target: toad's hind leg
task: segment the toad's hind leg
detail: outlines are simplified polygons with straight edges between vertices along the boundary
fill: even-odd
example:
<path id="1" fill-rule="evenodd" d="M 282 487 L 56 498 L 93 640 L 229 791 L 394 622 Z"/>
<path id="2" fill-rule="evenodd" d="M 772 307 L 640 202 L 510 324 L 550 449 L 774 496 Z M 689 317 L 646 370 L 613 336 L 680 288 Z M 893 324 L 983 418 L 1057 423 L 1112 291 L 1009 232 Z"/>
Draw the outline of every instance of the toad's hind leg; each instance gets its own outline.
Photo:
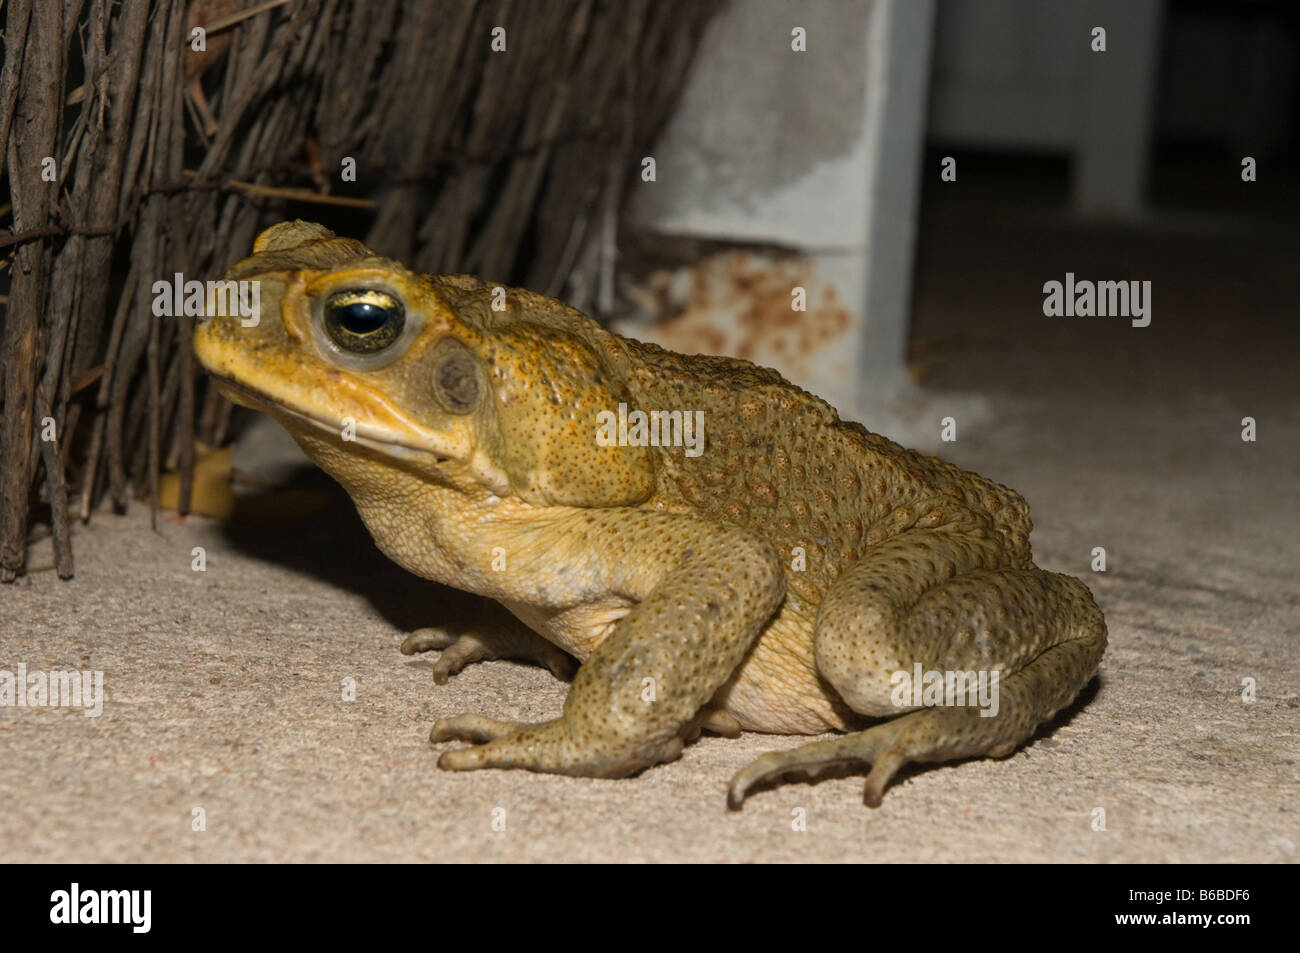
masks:
<path id="1" fill-rule="evenodd" d="M 1076 579 L 1031 568 L 974 568 L 954 574 L 953 551 L 924 540 L 929 558 L 883 547 L 833 587 L 822 604 L 814 637 L 818 670 L 856 711 L 874 717 L 899 717 L 852 734 L 762 756 L 732 779 L 728 803 L 739 807 L 748 789 L 759 781 L 798 769 L 811 770 L 838 763 L 871 764 L 864 799 L 874 807 L 896 771 L 909 762 L 937 762 L 978 755 L 1005 757 L 1073 699 L 1095 673 L 1106 644 L 1105 622 L 1088 589 Z M 910 685 L 919 663 L 922 672 L 939 672 L 946 684 L 970 684 L 972 691 L 964 697 L 943 696 L 943 707 L 916 707 Z M 996 564 L 996 554 L 974 539 L 957 557 L 957 565 Z M 983 672 L 988 691 L 982 699 L 973 690 Z M 924 589 L 924 579 L 936 571 L 941 582 Z M 991 673 L 999 673 L 994 689 Z"/>

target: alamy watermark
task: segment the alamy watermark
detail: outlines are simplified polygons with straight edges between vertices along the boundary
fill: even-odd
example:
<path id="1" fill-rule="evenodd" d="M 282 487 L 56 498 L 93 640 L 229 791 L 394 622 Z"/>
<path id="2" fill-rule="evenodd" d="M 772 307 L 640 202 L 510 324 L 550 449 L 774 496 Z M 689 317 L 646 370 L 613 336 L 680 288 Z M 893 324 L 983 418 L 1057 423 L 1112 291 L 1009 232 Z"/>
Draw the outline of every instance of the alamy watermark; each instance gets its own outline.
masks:
<path id="1" fill-rule="evenodd" d="M 185 281 L 182 273 L 176 272 L 172 281 L 158 280 L 150 287 L 153 293 L 152 312 L 157 317 L 193 316 L 239 316 L 242 327 L 256 327 L 260 321 L 260 282 L 256 280 L 239 280 L 217 279 L 204 282 L 196 280 Z"/>
<path id="2" fill-rule="evenodd" d="M 1151 323 L 1152 302 L 1151 281 L 1097 281 L 1075 278 L 1074 272 L 1066 272 L 1065 281 L 1050 280 L 1043 284 L 1043 314 L 1050 317 L 1059 316 L 1103 317 L 1112 316 L 1129 317 L 1133 327 L 1146 327 Z"/>
<path id="3" fill-rule="evenodd" d="M 16 672 L 0 669 L 0 707 L 36 708 L 53 707 L 83 708 L 86 717 L 97 717 L 102 714 L 103 700 L 103 671 L 56 671 L 28 670 L 25 663 L 19 663 Z"/>
<path id="4" fill-rule="evenodd" d="M 895 671 L 891 677 L 891 703 L 901 708 L 944 707 L 979 707 L 981 717 L 997 716 L 999 708 L 999 692 L 1000 670 L 923 670 L 921 663 L 915 663 L 911 672 L 904 670 Z"/>
<path id="5" fill-rule="evenodd" d="M 604 447 L 617 446 L 684 446 L 686 457 L 698 457 L 703 453 L 704 439 L 704 411 L 690 411 L 634 410 L 629 412 L 627 404 L 620 402 L 616 413 L 608 410 L 597 413 L 596 445 Z"/>
<path id="6" fill-rule="evenodd" d="M 57 890 L 51 893 L 50 922 L 54 924 L 126 924 L 131 926 L 134 933 L 148 933 L 151 928 L 151 890 L 83 890 L 78 882 L 72 882 L 69 890 Z"/>

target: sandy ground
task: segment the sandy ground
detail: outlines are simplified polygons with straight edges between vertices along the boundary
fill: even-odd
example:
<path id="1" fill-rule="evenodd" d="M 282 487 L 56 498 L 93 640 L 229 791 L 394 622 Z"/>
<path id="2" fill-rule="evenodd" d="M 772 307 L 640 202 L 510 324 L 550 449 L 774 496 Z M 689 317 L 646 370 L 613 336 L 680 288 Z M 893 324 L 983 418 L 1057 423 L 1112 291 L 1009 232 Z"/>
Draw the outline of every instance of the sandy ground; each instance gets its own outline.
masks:
<path id="1" fill-rule="evenodd" d="M 1294 328 L 1295 246 L 1239 252 L 1234 242 L 1194 235 L 1094 235 L 1085 241 L 1044 222 L 972 240 L 973 219 L 955 217 L 922 247 L 917 339 L 931 338 L 928 393 L 951 396 L 960 438 L 943 454 L 1017 488 L 1032 502 L 1038 563 L 1086 579 L 1110 623 L 1110 645 L 1100 676 L 1075 706 L 1012 757 L 909 770 L 875 811 L 862 805 L 860 773 L 759 790 L 738 813 L 724 807 L 726 780 L 758 754 L 805 740 L 752 734 L 700 740 L 675 761 L 626 780 L 589 780 L 497 771 L 460 774 L 438 771 L 426 734 L 435 718 L 467 710 L 507 719 L 542 719 L 558 713 L 567 686 L 540 669 L 508 662 L 475 664 L 443 687 L 432 684 L 429 660 L 397 653 L 405 630 L 439 620 L 452 594 L 387 564 L 341 498 L 312 513 L 295 503 L 255 529 L 192 518 L 151 529 L 143 506 L 124 517 L 102 514 L 76 532 L 76 580 L 39 570 L 0 590 L 0 668 L 102 670 L 106 697 L 100 718 L 67 709 L 0 708 L 0 861 L 1276 861 L 1300 859 L 1300 613 L 1297 608 L 1300 427 Z M 1153 326 L 1139 331 L 1112 319 L 1045 320 L 1038 310 L 1042 281 L 1093 265 L 1099 277 L 1154 278 L 1158 290 Z M 962 393 L 980 393 L 993 411 L 985 423 L 961 430 Z M 1258 442 L 1240 440 L 1241 417 L 1258 419 Z M 1107 549 L 1107 572 L 1090 571 L 1093 547 Z M 33 548 L 33 569 L 51 564 L 47 541 Z M 206 572 L 191 569 L 193 547 L 206 549 Z M 356 679 L 356 700 L 343 700 L 343 680 Z M 1254 679 L 1255 701 L 1243 701 L 1243 679 Z"/>

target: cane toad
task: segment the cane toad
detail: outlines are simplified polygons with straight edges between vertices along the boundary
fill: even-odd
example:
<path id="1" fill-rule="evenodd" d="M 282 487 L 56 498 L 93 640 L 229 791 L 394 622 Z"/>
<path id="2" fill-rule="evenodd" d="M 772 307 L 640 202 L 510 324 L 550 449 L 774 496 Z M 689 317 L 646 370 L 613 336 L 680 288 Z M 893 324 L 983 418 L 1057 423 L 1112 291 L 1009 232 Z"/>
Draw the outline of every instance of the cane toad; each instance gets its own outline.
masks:
<path id="1" fill-rule="evenodd" d="M 540 723 L 499 722 L 470 712 L 436 722 L 430 740 L 471 742 L 440 754 L 446 769 L 513 768 L 588 776 L 624 776 L 675 757 L 701 730 L 838 735 L 757 759 L 733 778 L 728 797 L 734 808 L 759 781 L 841 762 L 869 766 L 865 800 L 877 805 L 889 780 L 905 763 L 1007 755 L 1077 695 L 1096 671 L 1106 643 L 1106 625 L 1087 588 L 1074 578 L 1042 571 L 1031 562 L 1029 509 L 1017 492 L 840 420 L 833 408 L 770 370 L 724 357 L 682 355 L 616 335 L 558 300 L 464 276 L 423 276 L 312 223 L 288 222 L 266 230 L 226 279 L 260 282 L 260 321 L 210 315 L 195 329 L 195 354 L 230 400 L 271 414 L 346 489 L 382 552 L 415 574 L 491 598 L 510 612 L 498 630 L 451 640 L 432 629 L 415 632 L 402 646 L 407 653 L 440 648 L 439 678 L 478 658 L 531 655 L 561 672 L 571 654 L 580 664 L 559 717 Z M 994 699 L 952 693 L 953 678 L 990 676 Z"/>

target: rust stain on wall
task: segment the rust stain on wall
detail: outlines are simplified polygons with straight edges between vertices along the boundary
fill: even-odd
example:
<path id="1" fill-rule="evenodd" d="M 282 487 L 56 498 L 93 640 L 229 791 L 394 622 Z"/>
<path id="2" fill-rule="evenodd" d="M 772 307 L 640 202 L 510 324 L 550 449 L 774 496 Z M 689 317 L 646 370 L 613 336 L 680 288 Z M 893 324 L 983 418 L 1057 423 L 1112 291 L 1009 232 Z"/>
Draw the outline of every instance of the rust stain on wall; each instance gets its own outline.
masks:
<path id="1" fill-rule="evenodd" d="M 838 291 L 806 257 L 731 250 L 711 256 L 689 266 L 652 272 L 642 283 L 628 290 L 640 313 L 615 325 L 619 332 L 650 339 L 683 353 L 722 354 L 776 367 L 790 377 L 806 381 L 817 379 L 831 354 L 842 361 L 844 343 L 850 336 L 851 314 Z M 806 311 L 794 310 L 794 289 L 804 288 Z"/>

